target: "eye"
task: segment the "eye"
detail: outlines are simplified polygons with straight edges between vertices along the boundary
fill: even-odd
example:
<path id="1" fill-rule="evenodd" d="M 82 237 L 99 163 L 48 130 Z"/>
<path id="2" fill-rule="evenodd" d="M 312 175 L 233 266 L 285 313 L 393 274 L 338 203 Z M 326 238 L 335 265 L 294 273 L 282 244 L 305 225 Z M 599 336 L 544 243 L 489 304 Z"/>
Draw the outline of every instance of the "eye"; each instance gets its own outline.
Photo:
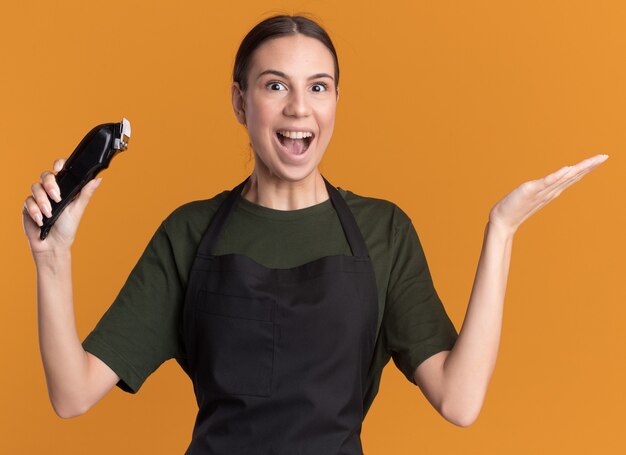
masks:
<path id="1" fill-rule="evenodd" d="M 280 91 L 286 89 L 286 87 L 281 82 L 273 81 L 272 81 L 267 84 L 266 83 L 266 87 L 273 91 Z"/>
<path id="2" fill-rule="evenodd" d="M 327 90 L 327 84 L 321 82 L 315 84 L 311 87 L 313 92 L 323 92 Z"/>

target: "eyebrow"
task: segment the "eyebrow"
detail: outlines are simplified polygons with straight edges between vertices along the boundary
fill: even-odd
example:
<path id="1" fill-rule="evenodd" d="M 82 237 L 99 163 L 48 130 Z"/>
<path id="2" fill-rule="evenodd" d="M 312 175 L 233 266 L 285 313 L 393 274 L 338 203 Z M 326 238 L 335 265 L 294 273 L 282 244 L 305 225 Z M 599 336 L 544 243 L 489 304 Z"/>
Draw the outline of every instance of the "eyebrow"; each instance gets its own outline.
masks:
<path id="1" fill-rule="evenodd" d="M 280 71 L 271 69 L 269 69 L 260 73 L 257 77 L 258 80 L 261 76 L 268 74 L 272 74 L 287 79 L 289 79 L 288 75 Z M 326 73 L 318 73 L 308 77 L 307 81 L 308 80 L 309 80 L 321 78 L 329 78 L 334 81 L 334 78 L 330 75 Z"/>

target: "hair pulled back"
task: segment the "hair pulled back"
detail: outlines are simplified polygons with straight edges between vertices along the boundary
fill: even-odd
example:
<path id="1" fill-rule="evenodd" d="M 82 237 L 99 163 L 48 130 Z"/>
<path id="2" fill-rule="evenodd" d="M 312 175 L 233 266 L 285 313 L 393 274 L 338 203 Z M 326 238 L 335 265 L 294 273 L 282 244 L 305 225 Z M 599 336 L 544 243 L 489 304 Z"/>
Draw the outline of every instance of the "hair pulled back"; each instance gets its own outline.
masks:
<path id="1" fill-rule="evenodd" d="M 277 15 L 264 20 L 251 29 L 244 38 L 240 46 L 236 55 L 233 73 L 233 81 L 238 82 L 241 89 L 245 91 L 247 88 L 247 77 L 251 59 L 254 52 L 261 44 L 270 39 L 297 34 L 301 34 L 318 40 L 327 47 L 333 56 L 335 69 L 335 87 L 338 88 L 339 78 L 339 65 L 336 51 L 330 38 L 326 31 L 314 21 L 303 16 L 296 15 L 292 16 L 286 15 Z"/>

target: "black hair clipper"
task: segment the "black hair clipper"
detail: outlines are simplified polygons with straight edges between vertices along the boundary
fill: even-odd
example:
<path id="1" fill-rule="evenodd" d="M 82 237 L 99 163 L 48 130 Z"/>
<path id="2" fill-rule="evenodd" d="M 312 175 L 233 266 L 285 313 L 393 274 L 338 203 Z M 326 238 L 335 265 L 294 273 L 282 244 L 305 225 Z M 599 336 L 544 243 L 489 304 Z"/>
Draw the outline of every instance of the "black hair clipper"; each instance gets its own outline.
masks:
<path id="1" fill-rule="evenodd" d="M 67 160 L 62 168 L 56 175 L 56 181 L 60 188 L 61 199 L 58 203 L 48 197 L 51 205 L 52 216 L 48 218 L 43 216 L 40 239 L 45 239 L 50 229 L 66 206 L 76 197 L 82 188 L 102 170 L 108 168 L 111 159 L 118 153 L 127 149 L 128 144 L 131 134 L 130 122 L 124 118 L 118 123 L 107 123 L 96 126 L 85 136 Z"/>

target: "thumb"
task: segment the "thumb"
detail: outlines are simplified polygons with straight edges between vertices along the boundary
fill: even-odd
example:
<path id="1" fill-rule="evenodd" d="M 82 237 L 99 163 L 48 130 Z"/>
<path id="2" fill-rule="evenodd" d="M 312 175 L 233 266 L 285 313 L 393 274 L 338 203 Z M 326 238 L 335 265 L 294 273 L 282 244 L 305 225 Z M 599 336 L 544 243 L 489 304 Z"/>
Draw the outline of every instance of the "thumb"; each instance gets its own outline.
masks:
<path id="1" fill-rule="evenodd" d="M 84 186 L 81 190 L 79 194 L 73 202 L 75 204 L 74 209 L 77 213 L 78 217 L 81 218 L 84 211 L 89 201 L 97 188 L 100 184 L 103 178 L 96 178 L 98 179 L 93 179 Z"/>

